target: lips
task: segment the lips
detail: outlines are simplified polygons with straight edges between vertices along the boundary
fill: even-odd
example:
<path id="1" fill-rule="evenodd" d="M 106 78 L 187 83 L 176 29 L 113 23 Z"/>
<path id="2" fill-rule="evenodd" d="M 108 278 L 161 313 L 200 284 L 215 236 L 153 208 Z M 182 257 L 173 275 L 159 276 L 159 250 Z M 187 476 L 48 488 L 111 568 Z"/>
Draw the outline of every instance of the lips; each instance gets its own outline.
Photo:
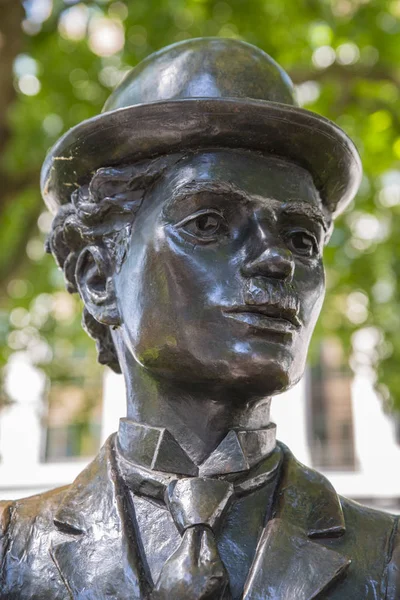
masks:
<path id="1" fill-rule="evenodd" d="M 281 306 L 274 304 L 273 306 L 267 305 L 235 306 L 224 310 L 227 316 L 246 323 L 251 326 L 263 329 L 272 330 L 284 333 L 292 332 L 300 328 L 301 322 L 294 310 L 289 310 Z"/>
<path id="2" fill-rule="evenodd" d="M 243 290 L 242 303 L 223 308 L 224 315 L 242 322 L 253 328 L 288 334 L 292 334 L 301 328 L 302 323 L 299 317 L 300 309 L 300 302 L 298 296 L 290 283 L 279 280 L 269 280 L 263 277 L 254 277 L 249 280 L 245 281 Z"/>

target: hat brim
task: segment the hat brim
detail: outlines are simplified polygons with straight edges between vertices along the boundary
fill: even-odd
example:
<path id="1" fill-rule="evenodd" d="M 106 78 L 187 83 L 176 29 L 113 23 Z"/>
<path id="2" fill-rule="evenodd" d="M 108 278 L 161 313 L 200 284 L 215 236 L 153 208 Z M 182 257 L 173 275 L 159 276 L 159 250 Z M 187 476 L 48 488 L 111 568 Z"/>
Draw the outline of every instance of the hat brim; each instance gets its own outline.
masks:
<path id="1" fill-rule="evenodd" d="M 361 181 L 362 173 L 361 161 L 355 146 L 348 136 L 331 121 L 313 112 L 289 105 L 258 100 L 191 98 L 136 105 L 107 112 L 85 121 L 71 129 L 52 147 L 42 167 L 41 180 L 42 195 L 49 209 L 55 214 L 60 205 L 69 202 L 72 191 L 87 180 L 98 168 L 132 162 L 155 156 L 191 149 L 214 148 L 229 148 L 254 150 L 292 161 L 310 172 L 324 204 L 334 217 L 341 213 L 356 194 Z"/>

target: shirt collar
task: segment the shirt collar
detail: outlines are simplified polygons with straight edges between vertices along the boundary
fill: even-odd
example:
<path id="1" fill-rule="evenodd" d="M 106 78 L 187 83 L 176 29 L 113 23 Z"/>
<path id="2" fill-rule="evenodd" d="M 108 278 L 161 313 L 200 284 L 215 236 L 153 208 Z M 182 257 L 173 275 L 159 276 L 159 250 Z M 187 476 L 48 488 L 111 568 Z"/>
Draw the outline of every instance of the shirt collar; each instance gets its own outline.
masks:
<path id="1" fill-rule="evenodd" d="M 123 417 L 120 421 L 118 436 L 118 448 L 124 459 L 141 467 L 148 470 L 191 476 L 209 477 L 247 471 L 262 460 L 272 453 L 276 445 L 276 426 L 272 423 L 265 428 L 254 430 L 248 430 L 234 429 L 230 431 L 211 454 L 201 465 L 196 466 L 167 429 L 140 424 Z"/>

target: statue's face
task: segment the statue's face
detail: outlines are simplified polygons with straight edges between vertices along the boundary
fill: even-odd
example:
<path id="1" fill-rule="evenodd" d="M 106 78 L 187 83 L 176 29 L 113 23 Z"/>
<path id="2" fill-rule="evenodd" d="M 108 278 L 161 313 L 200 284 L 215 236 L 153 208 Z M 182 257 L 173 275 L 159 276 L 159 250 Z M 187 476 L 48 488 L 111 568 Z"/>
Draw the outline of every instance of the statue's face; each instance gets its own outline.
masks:
<path id="1" fill-rule="evenodd" d="M 186 157 L 169 169 L 146 196 L 132 228 L 131 244 L 121 269 L 114 277 L 122 323 L 119 333 L 133 358 L 153 373 L 172 379 L 205 383 L 214 381 L 226 386 L 253 385 L 255 393 L 266 394 L 279 393 L 297 381 L 303 373 L 309 341 L 323 301 L 324 283 L 322 252 L 324 237 L 324 217 L 316 190 L 309 174 L 299 166 L 253 153 L 226 150 L 206 152 Z"/>

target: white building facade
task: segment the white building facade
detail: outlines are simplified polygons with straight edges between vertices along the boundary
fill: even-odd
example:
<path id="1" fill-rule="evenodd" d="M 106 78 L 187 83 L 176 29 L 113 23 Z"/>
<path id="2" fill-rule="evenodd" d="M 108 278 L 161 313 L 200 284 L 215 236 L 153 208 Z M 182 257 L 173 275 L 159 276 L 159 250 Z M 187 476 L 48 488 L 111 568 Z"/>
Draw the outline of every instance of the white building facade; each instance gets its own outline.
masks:
<path id="1" fill-rule="evenodd" d="M 345 418 L 351 427 L 345 434 L 351 441 L 351 460 L 344 465 L 340 461 L 327 467 L 318 463 L 318 455 L 313 437 L 314 415 L 313 405 L 310 399 L 313 393 L 310 369 L 301 382 L 290 391 L 275 398 L 272 403 L 272 420 L 277 423 L 279 439 L 288 445 L 298 460 L 323 472 L 340 494 L 389 511 L 400 512 L 400 479 L 398 475 L 400 462 L 400 446 L 396 437 L 396 421 L 384 412 L 381 401 L 374 391 L 372 382 L 365 376 L 357 376 L 350 381 L 349 406 Z M 21 357 L 8 370 L 9 383 L 13 384 L 13 404 L 3 409 L 0 415 L 0 499 L 12 499 L 32 495 L 71 482 L 92 458 L 92 456 L 51 459 L 45 457 L 46 423 L 43 400 L 45 380 L 41 373 Z M 97 443 L 98 447 L 118 426 L 119 418 L 125 414 L 125 396 L 123 378 L 108 371 L 104 378 L 101 418 L 101 431 Z M 332 388 L 337 397 L 329 400 L 330 405 L 340 404 L 340 385 Z M 335 448 L 331 452 L 329 446 L 325 454 L 329 457 Z M 329 416 L 329 410 L 327 420 L 334 419 L 335 413 Z"/>

